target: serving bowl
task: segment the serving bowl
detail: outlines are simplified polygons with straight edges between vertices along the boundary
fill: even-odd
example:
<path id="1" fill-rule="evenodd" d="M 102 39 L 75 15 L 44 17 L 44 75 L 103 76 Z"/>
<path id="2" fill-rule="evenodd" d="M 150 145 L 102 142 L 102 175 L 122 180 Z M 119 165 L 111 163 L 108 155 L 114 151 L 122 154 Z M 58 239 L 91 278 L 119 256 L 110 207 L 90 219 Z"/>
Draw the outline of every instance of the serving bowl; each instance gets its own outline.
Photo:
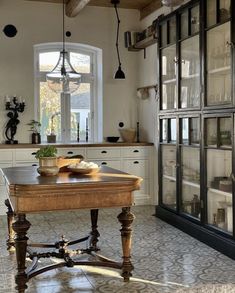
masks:
<path id="1" fill-rule="evenodd" d="M 105 139 L 109 142 L 117 142 L 119 139 L 119 137 L 113 136 L 109 136 Z"/>

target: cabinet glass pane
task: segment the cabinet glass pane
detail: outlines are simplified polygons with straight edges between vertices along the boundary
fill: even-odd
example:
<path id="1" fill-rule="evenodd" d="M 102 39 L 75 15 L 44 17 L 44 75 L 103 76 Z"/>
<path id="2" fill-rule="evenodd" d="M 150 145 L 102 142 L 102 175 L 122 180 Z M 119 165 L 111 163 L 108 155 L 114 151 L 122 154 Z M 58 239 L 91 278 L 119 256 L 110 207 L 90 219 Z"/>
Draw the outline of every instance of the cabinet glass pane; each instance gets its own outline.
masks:
<path id="1" fill-rule="evenodd" d="M 199 32 L 199 23 L 200 25 L 199 19 L 200 21 L 199 14 L 199 7 L 198 5 L 196 6 L 195 7 L 191 9 L 191 34 L 195 34 L 195 33 Z"/>
<path id="2" fill-rule="evenodd" d="M 170 135 L 169 142 L 174 143 L 176 143 L 176 135 L 177 131 L 176 126 L 176 119 L 169 119 L 170 123 Z"/>
<path id="3" fill-rule="evenodd" d="M 182 143 L 185 144 L 189 144 L 189 120 L 188 118 L 184 118 L 183 120 L 182 118 Z"/>
<path id="4" fill-rule="evenodd" d="M 188 35 L 188 10 L 186 11 L 185 12 L 181 14 L 180 19 L 181 23 L 180 28 L 180 38 L 182 39 L 187 37 Z"/>
<path id="5" fill-rule="evenodd" d="M 217 119 L 215 118 L 209 118 L 205 120 L 206 134 L 206 145 L 209 146 L 216 146 L 217 144 Z"/>
<path id="6" fill-rule="evenodd" d="M 215 24 L 216 24 L 217 21 L 216 17 L 217 11 L 216 13 L 217 3 L 216 5 L 217 1 L 218 0 L 207 0 L 207 27 L 211 26 Z"/>
<path id="7" fill-rule="evenodd" d="M 230 118 L 220 118 L 219 121 L 219 142 L 220 146 L 227 147 L 231 147 L 232 143 L 231 137 L 232 137 L 231 133 L 232 125 L 232 119 Z"/>
<path id="8" fill-rule="evenodd" d="M 233 228 L 232 221 L 232 181 L 230 177 L 232 170 L 232 155 L 231 151 L 217 150 L 207 150 L 207 186 L 208 194 L 207 192 L 208 204 L 208 223 L 228 232 L 232 232 Z"/>
<path id="9" fill-rule="evenodd" d="M 167 45 L 167 34 L 168 36 L 167 29 L 167 22 L 166 22 L 162 24 L 161 27 L 161 45 L 162 47 Z"/>
<path id="10" fill-rule="evenodd" d="M 161 103 L 161 109 L 172 109 L 176 108 L 176 99 L 177 95 L 176 82 L 176 62 L 175 64 L 176 56 L 176 47 L 177 46 L 173 45 L 171 46 L 166 48 L 162 50 L 161 63 L 162 84 L 161 87 L 162 92 Z"/>
<path id="11" fill-rule="evenodd" d="M 182 181 L 182 211 L 191 215 L 197 218 L 200 218 L 200 153 L 199 149 L 195 148 L 185 147 L 181 147 L 181 151 Z"/>
<path id="12" fill-rule="evenodd" d="M 167 137 L 168 133 L 168 119 L 162 119 L 161 122 L 161 140 L 162 142 L 166 142 L 168 141 Z"/>
<path id="13" fill-rule="evenodd" d="M 230 7 L 231 3 L 230 2 L 232 1 L 228 0 L 220 0 L 220 9 L 219 13 L 220 21 L 222 22 L 227 20 L 230 16 Z"/>
<path id="14" fill-rule="evenodd" d="M 181 108 L 192 107 L 199 107 L 200 103 L 200 80 L 199 76 L 200 70 L 199 45 L 199 37 L 198 35 L 181 42 L 181 98 L 180 102 L 181 104 Z"/>
<path id="15" fill-rule="evenodd" d="M 190 143 L 193 144 L 199 144 L 200 134 L 200 129 L 199 118 L 191 118 L 190 121 Z"/>
<path id="16" fill-rule="evenodd" d="M 164 204 L 174 209 L 176 209 L 176 147 L 174 146 L 168 146 L 164 145 L 163 147 L 162 145 L 162 170 L 163 174 L 162 179 L 162 200 Z"/>
<path id="17" fill-rule="evenodd" d="M 231 58 L 230 35 L 230 23 L 228 22 L 208 31 L 207 34 L 207 105 L 223 104 L 227 103 L 231 103 L 231 66 L 230 62 Z"/>
<path id="18" fill-rule="evenodd" d="M 174 17 L 170 19 L 169 22 L 169 39 L 170 43 L 175 43 L 176 39 L 176 18 Z"/>

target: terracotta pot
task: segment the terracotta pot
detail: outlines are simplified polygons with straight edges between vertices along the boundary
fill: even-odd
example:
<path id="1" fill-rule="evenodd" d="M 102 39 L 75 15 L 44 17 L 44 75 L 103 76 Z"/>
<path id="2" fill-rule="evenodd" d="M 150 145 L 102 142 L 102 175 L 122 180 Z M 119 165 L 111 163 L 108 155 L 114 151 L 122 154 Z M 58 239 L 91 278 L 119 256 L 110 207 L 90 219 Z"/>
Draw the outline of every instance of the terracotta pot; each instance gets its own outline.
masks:
<path id="1" fill-rule="evenodd" d="M 59 169 L 57 165 L 57 158 L 55 157 L 41 157 L 43 158 L 39 158 L 39 168 L 37 169 L 38 173 L 42 176 L 54 176 L 58 174 L 59 170 Z"/>

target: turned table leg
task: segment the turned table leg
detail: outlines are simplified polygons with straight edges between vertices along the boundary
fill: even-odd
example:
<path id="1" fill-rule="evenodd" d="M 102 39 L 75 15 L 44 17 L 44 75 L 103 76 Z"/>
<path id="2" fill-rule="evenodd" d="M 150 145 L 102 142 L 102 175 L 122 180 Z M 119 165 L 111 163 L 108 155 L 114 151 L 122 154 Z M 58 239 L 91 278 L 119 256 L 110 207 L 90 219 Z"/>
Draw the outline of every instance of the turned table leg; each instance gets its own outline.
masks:
<path id="1" fill-rule="evenodd" d="M 130 280 L 128 279 L 132 276 L 131 272 L 134 268 L 130 260 L 131 256 L 130 257 L 131 245 L 131 231 L 132 233 L 131 225 L 135 217 L 133 216 L 135 215 L 130 212 L 130 207 L 124 207 L 123 209 L 122 207 L 122 212 L 118 215 L 118 219 L 122 226 L 121 233 L 122 244 L 123 254 L 122 273 L 122 277 L 123 277 L 125 282 Z"/>
<path id="2" fill-rule="evenodd" d="M 91 242 L 90 240 L 91 248 L 94 249 L 95 251 L 100 250 L 97 248 L 98 236 L 99 238 L 100 234 L 97 229 L 98 227 L 97 223 L 98 221 L 98 214 L 99 210 L 97 209 L 92 209 L 91 211 L 90 209 L 91 221 L 91 229 L 92 229 L 90 233 L 91 237 Z"/>
<path id="3" fill-rule="evenodd" d="M 11 207 L 10 203 L 8 199 L 6 199 L 5 202 L 5 204 L 8 210 L 7 213 L 8 231 L 8 238 L 6 244 L 7 242 L 7 250 L 11 253 L 13 253 L 15 250 L 15 243 L 14 238 L 15 234 L 13 229 L 12 226 L 14 219 L 14 213 Z"/>
<path id="4" fill-rule="evenodd" d="M 26 255 L 27 243 L 28 237 L 26 236 L 27 232 L 30 227 L 30 222 L 26 220 L 26 218 L 25 214 L 17 214 L 16 216 L 16 220 L 13 224 L 12 226 L 16 234 L 15 241 L 16 254 L 17 264 L 17 273 L 15 278 L 16 286 L 16 290 L 18 290 L 18 293 L 24 293 L 27 288 L 27 275 L 25 272 L 26 267 L 25 265 L 26 259 Z"/>

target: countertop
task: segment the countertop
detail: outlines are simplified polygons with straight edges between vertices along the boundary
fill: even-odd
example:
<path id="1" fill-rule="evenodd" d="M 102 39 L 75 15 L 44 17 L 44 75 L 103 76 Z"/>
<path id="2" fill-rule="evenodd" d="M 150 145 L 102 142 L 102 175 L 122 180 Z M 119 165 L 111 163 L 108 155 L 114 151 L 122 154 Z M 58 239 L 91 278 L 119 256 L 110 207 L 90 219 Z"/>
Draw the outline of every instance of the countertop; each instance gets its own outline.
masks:
<path id="1" fill-rule="evenodd" d="M 112 143 L 104 142 L 102 143 L 54 143 L 48 144 L 50 143 L 34 144 L 27 143 L 11 144 L 0 144 L 0 149 L 7 149 L 26 148 L 38 148 L 49 145 L 53 145 L 57 147 L 57 148 L 72 147 L 70 148 L 85 147 L 114 147 L 143 146 L 152 146 L 153 144 L 154 143 L 146 142 L 138 142 L 140 143 L 134 142 L 135 143 L 120 142 Z"/>

